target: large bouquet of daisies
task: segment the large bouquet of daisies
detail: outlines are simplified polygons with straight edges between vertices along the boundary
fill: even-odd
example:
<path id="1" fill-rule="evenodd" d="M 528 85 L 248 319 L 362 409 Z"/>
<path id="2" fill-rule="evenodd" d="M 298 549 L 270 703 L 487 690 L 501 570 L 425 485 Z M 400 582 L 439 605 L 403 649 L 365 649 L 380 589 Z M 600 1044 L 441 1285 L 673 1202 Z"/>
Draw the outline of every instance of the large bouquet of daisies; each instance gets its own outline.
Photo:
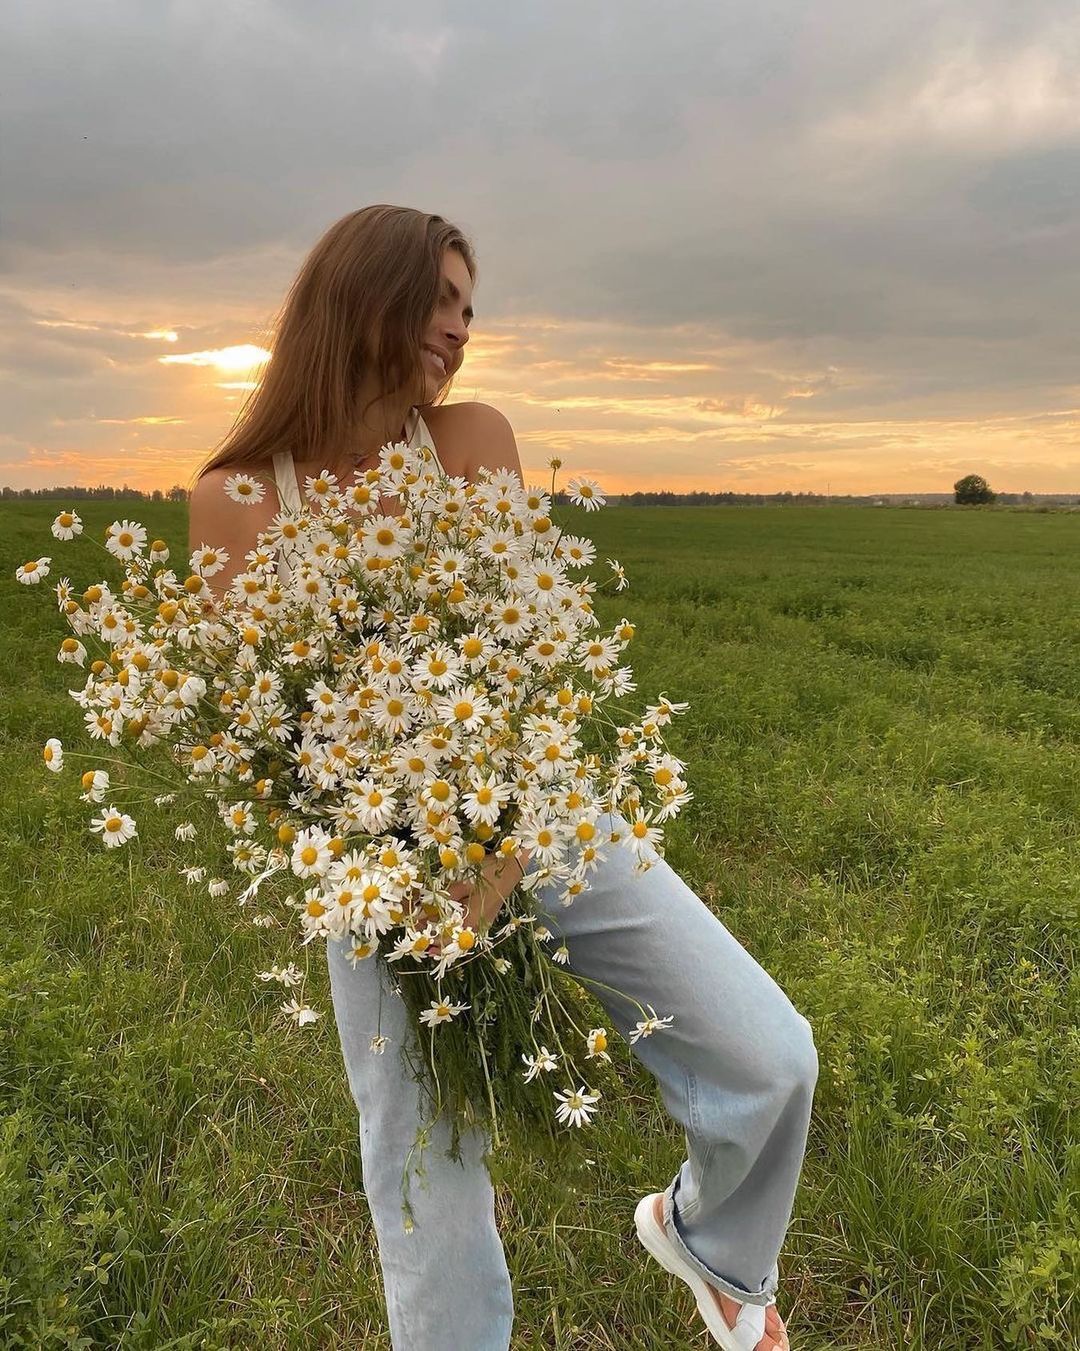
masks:
<path id="1" fill-rule="evenodd" d="M 681 763 L 664 746 L 663 729 L 685 705 L 662 699 L 631 719 L 616 704 L 635 685 L 621 657 L 635 630 L 625 617 L 608 633 L 600 632 L 586 570 L 596 561 L 592 541 L 555 525 L 551 492 L 525 487 L 515 473 L 483 470 L 479 483 L 446 475 L 429 446 L 384 445 L 379 464 L 343 487 L 329 471 L 306 481 L 303 513 L 278 512 L 222 599 L 207 584 L 229 559 L 222 547 L 200 546 L 182 577 L 168 566 L 169 548 L 134 521 L 115 521 L 103 545 L 126 569 L 118 590 L 102 580 L 78 593 L 66 577 L 54 589 L 73 634 L 60 644 L 59 660 L 84 667 L 97 646 L 82 689 L 72 690 L 91 738 L 127 756 L 99 756 L 101 762 L 172 770 L 178 790 L 154 798 L 163 807 L 180 795 L 215 801 L 238 880 L 235 899 L 242 910 L 263 891 L 281 896 L 303 947 L 317 939 L 344 943 L 350 962 L 383 961 L 417 1023 L 416 1047 L 397 1048 L 429 1098 L 433 1114 L 413 1145 L 422 1154 L 431 1126 L 445 1112 L 457 1150 L 461 1127 L 485 1119 L 496 1147 L 510 1140 L 566 1162 L 566 1128 L 586 1123 L 602 1095 L 596 1080 L 611 1071 L 605 1028 L 591 1028 L 579 985 L 559 970 L 568 956 L 538 916 L 530 895 L 539 886 L 556 886 L 562 905 L 588 904 L 589 876 L 612 847 L 633 849 L 640 872 L 663 850 L 661 825 L 689 800 Z M 105 767 L 82 774 L 83 799 L 102 808 L 90 825 L 111 848 L 138 835 Z M 490 923 L 466 924 L 469 888 L 480 885 L 496 854 L 516 870 L 537 856 Z M 258 978 L 287 988 L 283 1012 L 301 1026 L 320 1017 L 303 996 L 300 969 L 284 956 Z M 237 503 L 261 501 L 264 484 L 239 472 L 224 487 Z M 573 504 L 594 510 L 604 503 L 596 483 L 581 477 L 568 485 Z M 600 834 L 598 819 L 609 810 L 629 819 L 626 838 Z M 64 511 L 52 523 L 54 537 L 68 540 L 83 529 L 75 512 Z M 22 583 L 42 581 L 52 560 L 40 557 L 17 569 Z M 634 1040 L 671 1021 L 641 1006 Z M 61 771 L 65 750 L 54 738 L 44 747 L 47 767 Z M 608 559 L 617 591 L 628 584 L 620 564 Z M 182 870 L 191 884 L 206 879 L 198 862 Z M 387 494 L 402 503 L 400 516 L 380 510 Z M 193 821 L 176 826 L 177 840 L 196 838 Z M 211 894 L 228 895 L 229 881 L 212 878 Z M 374 1028 L 371 1049 L 383 1052 L 388 1040 Z M 403 1206 L 409 1223 L 407 1160 Z"/>

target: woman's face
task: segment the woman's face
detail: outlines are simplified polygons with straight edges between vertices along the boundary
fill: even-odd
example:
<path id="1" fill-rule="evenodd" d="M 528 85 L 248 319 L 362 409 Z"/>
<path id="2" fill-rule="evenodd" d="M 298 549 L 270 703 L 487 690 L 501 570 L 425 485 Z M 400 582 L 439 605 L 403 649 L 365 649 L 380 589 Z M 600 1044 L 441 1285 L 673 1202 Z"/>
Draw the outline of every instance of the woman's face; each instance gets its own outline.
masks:
<path id="1" fill-rule="evenodd" d="M 460 367 L 464 358 L 464 348 L 469 339 L 469 326 L 472 319 L 472 278 L 458 249 L 448 247 L 443 252 L 439 298 L 434 312 L 425 332 L 421 357 L 425 378 L 425 401 L 431 401 L 446 382 Z"/>

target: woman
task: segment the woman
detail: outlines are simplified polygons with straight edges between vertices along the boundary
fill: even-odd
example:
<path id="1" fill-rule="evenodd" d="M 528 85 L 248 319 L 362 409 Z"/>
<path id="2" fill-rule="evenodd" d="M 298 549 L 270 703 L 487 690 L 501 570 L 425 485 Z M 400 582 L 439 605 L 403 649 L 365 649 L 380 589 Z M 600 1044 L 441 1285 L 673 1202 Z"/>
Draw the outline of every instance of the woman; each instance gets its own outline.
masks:
<path id="1" fill-rule="evenodd" d="M 656 1078 L 666 1107 L 685 1130 L 688 1156 L 665 1190 L 642 1198 L 634 1214 L 637 1233 L 649 1252 L 690 1286 L 713 1340 L 730 1351 L 790 1351 L 775 1301 L 779 1252 L 790 1218 L 803 1159 L 818 1065 L 811 1026 L 772 979 L 655 850 L 648 871 L 636 871 L 630 853 L 613 842 L 577 903 L 563 908 L 554 883 L 532 893 L 548 927 L 566 942 L 569 974 L 601 982 L 674 1020 L 633 1044 L 633 1052 Z M 296 508 L 303 479 L 328 467 L 343 477 L 376 462 L 383 443 L 401 439 L 432 446 L 448 473 L 476 480 L 482 465 L 522 473 L 512 429 L 500 412 L 481 403 L 443 403 L 468 343 L 476 265 L 467 239 L 441 216 L 377 204 L 343 217 L 316 244 L 291 288 L 278 323 L 271 362 L 233 430 L 202 470 L 190 498 L 191 549 L 207 542 L 225 547 L 231 562 L 211 580 L 223 592 L 261 532 L 281 508 Z M 479 1128 L 463 1137 L 460 1162 L 448 1158 L 449 1130 L 440 1122 L 424 1155 L 425 1184 L 410 1190 L 416 1228 L 406 1233 L 400 1219 L 400 1183 L 406 1154 L 427 1114 L 421 1088 L 394 1055 L 382 1055 L 371 1044 L 376 1025 L 394 1048 L 416 1034 L 379 958 L 351 962 L 342 943 L 327 944 L 334 1010 L 350 1089 L 359 1111 L 363 1177 L 378 1242 L 393 1346 L 398 1351 L 506 1351 L 513 1315 L 511 1283 L 495 1222 L 493 1187 L 482 1158 L 489 1141 Z M 477 888 L 458 883 L 472 922 L 491 921 L 530 862 L 524 853 L 490 865 Z M 240 468 L 274 483 L 259 506 L 236 507 L 222 490 L 223 479 Z M 599 997 L 613 1025 L 628 1039 L 636 1007 L 614 994 Z M 608 812 L 597 824 L 617 839 L 626 819 Z"/>

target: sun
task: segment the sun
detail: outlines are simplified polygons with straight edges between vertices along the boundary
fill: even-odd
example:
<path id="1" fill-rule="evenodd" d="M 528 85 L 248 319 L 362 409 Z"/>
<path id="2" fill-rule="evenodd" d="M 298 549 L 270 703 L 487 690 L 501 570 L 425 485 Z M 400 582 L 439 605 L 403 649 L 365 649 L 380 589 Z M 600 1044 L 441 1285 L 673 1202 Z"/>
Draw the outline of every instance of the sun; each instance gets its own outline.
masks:
<path id="1" fill-rule="evenodd" d="M 222 373 L 231 374 L 245 373 L 263 365 L 270 359 L 270 351 L 253 344 L 239 344 L 223 348 L 187 353 L 180 353 L 159 357 L 158 361 L 162 364 L 188 365 L 215 368 Z"/>

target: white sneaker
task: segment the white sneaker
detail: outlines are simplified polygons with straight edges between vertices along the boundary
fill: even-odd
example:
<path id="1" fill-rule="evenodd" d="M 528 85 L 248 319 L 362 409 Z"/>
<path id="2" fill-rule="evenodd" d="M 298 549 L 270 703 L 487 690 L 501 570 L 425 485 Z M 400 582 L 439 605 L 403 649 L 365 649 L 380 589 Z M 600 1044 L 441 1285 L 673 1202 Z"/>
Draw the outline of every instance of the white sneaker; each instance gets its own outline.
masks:
<path id="1" fill-rule="evenodd" d="M 767 1305 L 741 1304 L 734 1328 L 728 1326 L 718 1302 L 712 1293 L 713 1289 L 683 1258 L 671 1240 L 664 1225 L 657 1221 L 655 1213 L 656 1193 L 643 1197 L 636 1206 L 634 1218 L 639 1239 L 648 1252 L 669 1272 L 683 1280 L 694 1293 L 699 1311 L 713 1339 L 726 1351 L 753 1351 L 765 1334 L 765 1314 Z"/>

